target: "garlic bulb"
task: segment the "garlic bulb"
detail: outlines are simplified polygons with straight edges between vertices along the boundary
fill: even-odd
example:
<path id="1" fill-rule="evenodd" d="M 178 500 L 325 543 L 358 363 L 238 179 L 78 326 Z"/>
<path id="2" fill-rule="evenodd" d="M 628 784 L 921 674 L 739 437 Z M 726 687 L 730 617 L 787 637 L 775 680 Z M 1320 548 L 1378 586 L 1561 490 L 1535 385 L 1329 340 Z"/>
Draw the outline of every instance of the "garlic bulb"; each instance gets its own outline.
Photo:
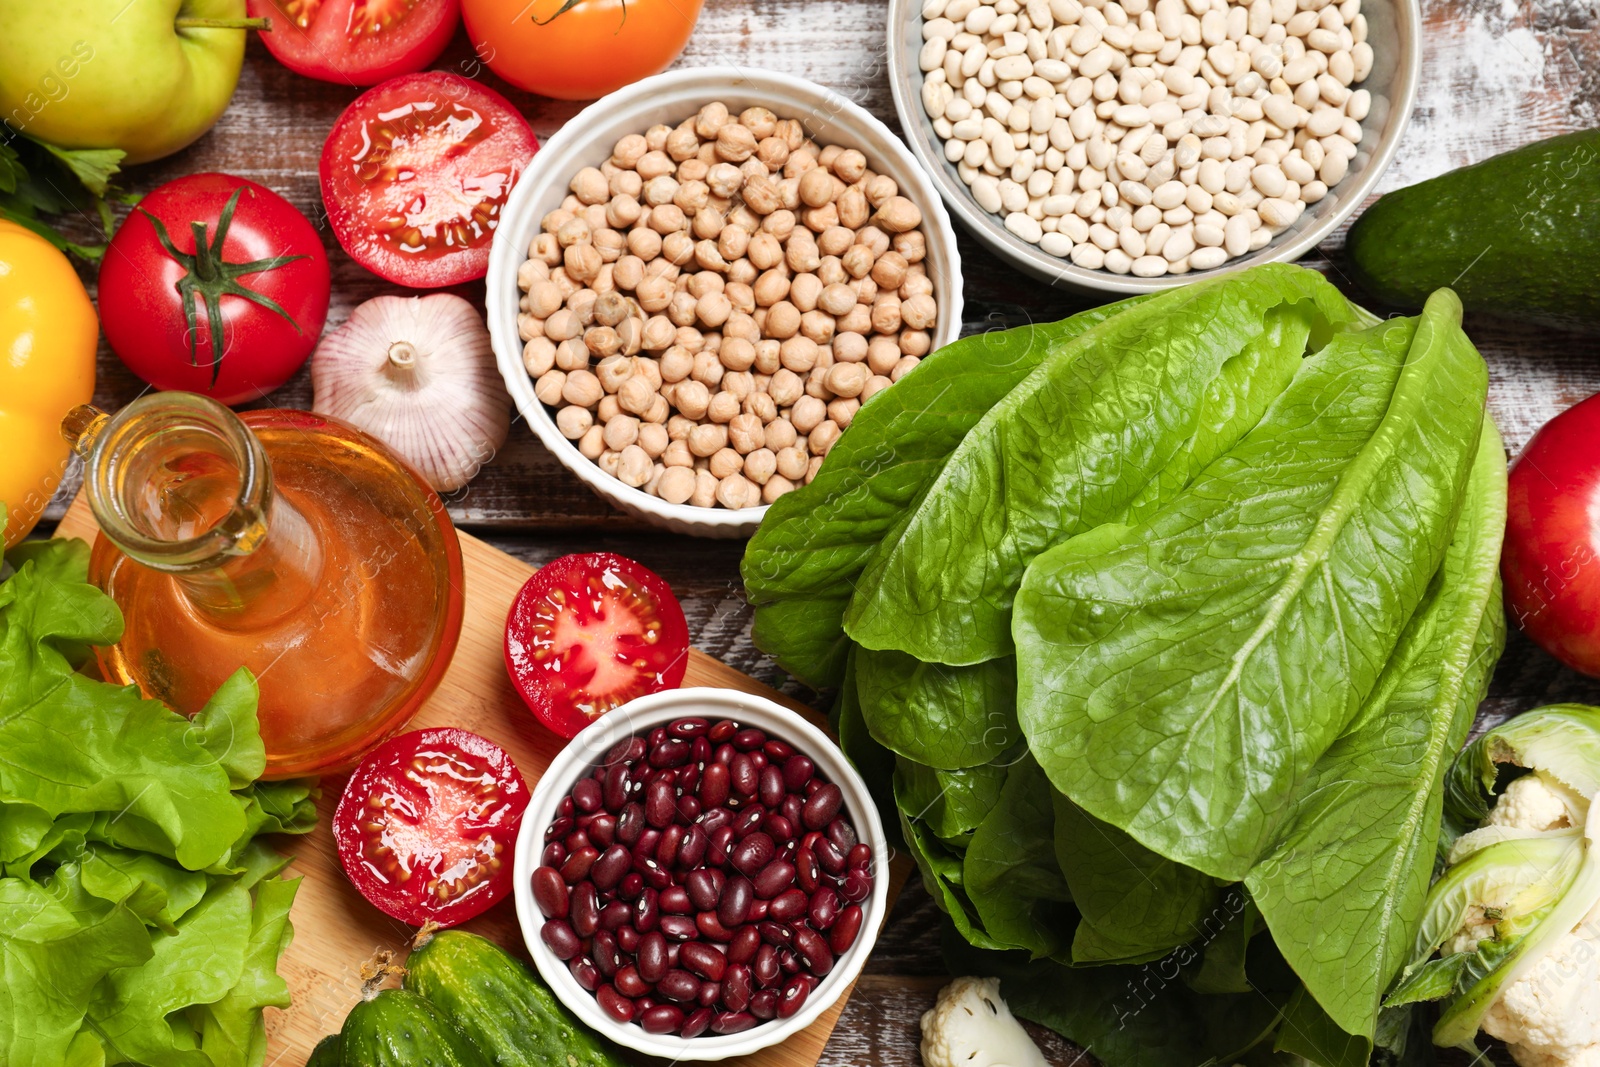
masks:
<path id="1" fill-rule="evenodd" d="M 312 360 L 313 410 L 343 420 L 385 442 L 417 469 L 437 492 L 451 492 L 464 486 L 504 443 L 509 429 L 511 401 L 496 366 L 484 320 L 466 300 L 448 293 L 419 297 L 379 296 L 359 305 L 346 322 L 322 338 Z"/>

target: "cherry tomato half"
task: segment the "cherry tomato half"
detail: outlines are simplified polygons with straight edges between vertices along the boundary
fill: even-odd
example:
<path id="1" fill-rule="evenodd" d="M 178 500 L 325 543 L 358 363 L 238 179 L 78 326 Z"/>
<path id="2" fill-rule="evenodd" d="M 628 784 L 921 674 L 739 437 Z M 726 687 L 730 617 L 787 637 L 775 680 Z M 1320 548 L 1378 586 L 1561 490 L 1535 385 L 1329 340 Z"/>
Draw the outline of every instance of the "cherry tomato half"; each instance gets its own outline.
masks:
<path id="1" fill-rule="evenodd" d="M 304 76 L 347 85 L 373 85 L 393 76 L 422 70 L 437 58 L 449 41 L 459 20 L 459 0 L 247 0 L 248 15 L 272 19 L 272 30 L 258 34 L 270 52 L 287 67 Z"/>
<path id="2" fill-rule="evenodd" d="M 505 652 L 508 669 L 525 702 L 542 724 L 563 736 L 571 738 L 603 714 L 639 696 L 680 686 L 687 666 L 688 632 L 683 611 L 664 580 L 640 564 L 608 552 L 564 556 L 539 569 L 521 589 L 508 615 Z"/>
<path id="3" fill-rule="evenodd" d="M 389 280 L 411 287 L 445 287 L 485 276 L 492 237 L 506 198 L 539 145 L 526 121 L 503 96 L 457 75 L 435 71 L 394 78 L 358 97 L 341 115 L 325 143 L 320 163 L 322 193 L 334 233 L 345 250 L 364 267 Z"/>
<path id="4" fill-rule="evenodd" d="M 340 860 L 347 877 L 369 902 L 390 916 L 416 927 L 429 920 L 447 928 L 477 916 L 507 895 L 512 887 L 512 856 L 519 825 L 529 799 L 527 786 L 508 754 L 488 739 L 455 727 L 413 731 L 392 739 L 369 753 L 349 780 L 335 813 L 333 831 Z"/>
<path id="5" fill-rule="evenodd" d="M 558 99 L 579 100 L 594 99 L 665 69 L 682 51 L 700 15 L 702 0 L 517 0 L 462 0 L 464 23 L 478 55 L 499 76 L 522 89 Z"/>
<path id="6" fill-rule="evenodd" d="M 1600 478 L 1600 397 L 1598 393 L 1556 416 L 1540 429 L 1511 467 L 1508 477 L 1508 517 L 1501 564 L 1507 601 L 1514 618 L 1541 647 L 1575 670 L 1600 677 Z"/>
<path id="7" fill-rule="evenodd" d="M 309 220 L 282 196 L 254 182 L 225 174 L 201 173 L 170 181 L 144 197 L 118 229 L 100 265 L 98 299 L 105 337 L 129 370 L 158 389 L 194 391 L 230 405 L 257 399 L 284 384 L 308 358 L 324 326 L 330 298 L 329 266 L 322 242 Z M 220 332 L 211 318 L 212 305 L 220 311 Z M 194 225 L 202 225 L 204 238 L 197 244 Z"/>

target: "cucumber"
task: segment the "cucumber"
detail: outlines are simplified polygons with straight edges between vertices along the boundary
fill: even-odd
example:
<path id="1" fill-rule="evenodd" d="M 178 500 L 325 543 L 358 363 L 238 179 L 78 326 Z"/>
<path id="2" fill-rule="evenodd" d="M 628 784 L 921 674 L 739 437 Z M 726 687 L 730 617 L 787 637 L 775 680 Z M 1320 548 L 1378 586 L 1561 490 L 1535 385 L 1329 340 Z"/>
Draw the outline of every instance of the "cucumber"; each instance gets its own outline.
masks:
<path id="1" fill-rule="evenodd" d="M 340 1035 L 336 1034 L 323 1038 L 315 1047 L 304 1067 L 342 1067 L 342 1062 L 340 1054 Z"/>
<path id="2" fill-rule="evenodd" d="M 604 1042 L 572 1015 L 529 969 L 487 939 L 460 931 L 440 932 L 410 954 L 404 988 L 426 997 L 475 1042 L 495 1067 L 622 1067 L 627 1062 L 612 1053 Z"/>
<path id="3" fill-rule="evenodd" d="M 1399 307 L 1420 307 L 1432 291 L 1443 286 L 1454 290 L 1468 309 L 1551 325 L 1592 329 L 1600 326 L 1600 287 L 1593 278 L 1600 265 L 1600 128 L 1544 140 L 1382 196 L 1351 228 L 1346 248 L 1357 283 L 1382 302 Z"/>
<path id="4" fill-rule="evenodd" d="M 340 1062 L 343 1067 L 489 1067 L 488 1061 L 467 1036 L 455 1027 L 435 1005 L 413 992 L 392 989 L 380 992 L 375 998 L 358 1003 L 345 1020 L 340 1037 Z"/>

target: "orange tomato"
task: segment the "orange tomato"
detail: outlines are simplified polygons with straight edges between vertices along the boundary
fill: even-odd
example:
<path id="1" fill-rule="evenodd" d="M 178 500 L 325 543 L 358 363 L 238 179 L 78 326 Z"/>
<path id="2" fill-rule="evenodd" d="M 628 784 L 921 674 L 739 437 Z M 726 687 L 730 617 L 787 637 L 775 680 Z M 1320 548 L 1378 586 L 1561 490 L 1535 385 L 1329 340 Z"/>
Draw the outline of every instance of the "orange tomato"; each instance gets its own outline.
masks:
<path id="1" fill-rule="evenodd" d="M 463 20 L 479 57 L 499 76 L 522 89 L 557 99 L 584 100 L 597 98 L 667 68 L 683 49 L 701 11 L 703 0 L 533 0 L 462 0 Z"/>

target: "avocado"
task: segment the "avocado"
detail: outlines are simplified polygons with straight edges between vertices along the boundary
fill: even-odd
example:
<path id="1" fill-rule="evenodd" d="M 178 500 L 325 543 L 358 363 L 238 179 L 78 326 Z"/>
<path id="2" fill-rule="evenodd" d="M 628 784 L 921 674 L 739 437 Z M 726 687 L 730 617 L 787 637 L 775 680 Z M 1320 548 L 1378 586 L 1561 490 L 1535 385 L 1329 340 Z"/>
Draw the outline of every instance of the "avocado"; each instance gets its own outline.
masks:
<path id="1" fill-rule="evenodd" d="M 1549 138 L 1386 195 L 1358 219 L 1349 233 L 1346 249 L 1357 283 L 1383 303 L 1406 308 L 1420 307 L 1431 292 L 1444 286 L 1455 290 L 1467 309 L 1568 328 L 1600 330 L 1600 128 Z"/>

